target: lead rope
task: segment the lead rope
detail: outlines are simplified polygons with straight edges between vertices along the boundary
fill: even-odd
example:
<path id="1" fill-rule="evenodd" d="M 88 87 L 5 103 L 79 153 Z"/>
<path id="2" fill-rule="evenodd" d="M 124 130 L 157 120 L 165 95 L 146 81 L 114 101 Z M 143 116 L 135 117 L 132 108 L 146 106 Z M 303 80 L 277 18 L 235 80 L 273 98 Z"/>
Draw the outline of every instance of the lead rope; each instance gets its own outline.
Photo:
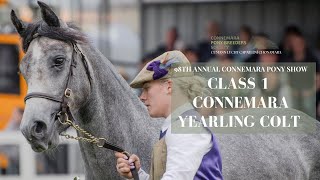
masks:
<path id="1" fill-rule="evenodd" d="M 119 147 L 110 143 L 104 138 L 98 138 L 88 132 L 77 125 L 71 120 L 70 120 L 68 115 L 66 114 L 71 113 L 68 107 L 68 112 L 69 113 L 65 113 L 66 120 L 63 122 L 60 117 L 61 115 L 60 111 L 57 115 L 59 122 L 64 125 L 68 125 L 72 127 L 77 131 L 84 134 L 82 135 L 84 136 L 75 136 L 77 137 L 64 133 L 59 134 L 67 139 L 72 139 L 78 141 L 82 141 L 90 143 L 95 145 L 100 148 L 105 148 L 122 153 L 128 157 L 128 159 L 130 158 L 130 154 L 126 151 Z M 136 168 L 132 168 L 134 169 L 130 169 L 131 172 L 134 180 L 139 180 L 138 172 L 137 172 Z M 71 116 L 72 118 L 72 113 Z"/>

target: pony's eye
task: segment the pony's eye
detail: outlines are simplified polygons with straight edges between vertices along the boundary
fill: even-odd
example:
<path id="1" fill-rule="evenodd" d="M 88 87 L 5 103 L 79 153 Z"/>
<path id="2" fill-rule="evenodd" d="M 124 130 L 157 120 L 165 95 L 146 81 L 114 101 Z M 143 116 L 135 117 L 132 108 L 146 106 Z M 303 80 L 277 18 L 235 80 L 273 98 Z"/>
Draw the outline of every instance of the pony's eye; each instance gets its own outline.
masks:
<path id="1" fill-rule="evenodd" d="M 54 64 L 55 66 L 59 66 L 63 64 L 65 60 L 64 58 L 60 57 L 54 59 Z"/>

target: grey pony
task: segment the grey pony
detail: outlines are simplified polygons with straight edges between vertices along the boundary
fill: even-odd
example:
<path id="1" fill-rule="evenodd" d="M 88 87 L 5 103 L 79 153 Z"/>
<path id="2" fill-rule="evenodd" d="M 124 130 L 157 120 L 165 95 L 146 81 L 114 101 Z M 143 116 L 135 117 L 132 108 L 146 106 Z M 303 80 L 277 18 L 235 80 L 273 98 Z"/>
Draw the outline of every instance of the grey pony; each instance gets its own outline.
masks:
<path id="1" fill-rule="evenodd" d="M 79 41 L 78 46 L 85 55 L 91 79 L 86 72 L 86 65 L 82 63 L 79 57 L 72 78 L 70 86 L 72 90 L 72 100 L 70 104 L 72 111 L 79 125 L 96 136 L 105 137 L 110 141 L 141 157 L 143 166 L 148 168 L 150 161 L 151 147 L 157 137 L 158 127 L 150 118 L 145 107 L 133 93 L 127 84 L 120 76 L 110 62 L 88 43 Z M 252 180 L 263 179 L 297 179 L 320 179 L 320 125 L 311 118 L 302 115 L 303 122 L 311 122 L 315 124 L 315 131 L 311 133 L 295 134 L 288 132 L 281 134 L 263 134 L 259 133 L 253 134 L 216 134 L 221 150 L 223 165 L 223 172 L 225 180 L 236 179 L 248 179 Z M 43 92 L 58 96 L 63 94 L 65 84 L 69 66 L 71 62 L 72 47 L 69 43 L 45 37 L 38 37 L 28 45 L 28 38 L 24 40 L 28 50 L 20 66 L 20 70 L 28 85 L 28 92 Z M 55 120 L 55 114 L 60 108 L 59 104 L 45 99 L 31 98 L 27 103 L 21 126 L 21 130 L 35 151 L 41 151 L 53 148 L 59 144 L 59 133 L 66 129 Z M 79 142 L 86 169 L 86 180 L 121 179 L 115 170 L 115 159 L 112 152 L 98 148 L 88 143 Z M 43 3 L 39 3 L 42 13 L 43 20 L 42 25 L 55 27 L 57 31 L 64 29 L 68 32 L 78 34 L 80 32 L 60 21 L 50 8 Z M 22 38 L 26 37 L 26 29 L 33 28 L 32 24 L 27 25 L 20 21 L 13 12 L 12 21 Z M 261 111 L 245 110 L 241 114 L 261 115 Z M 289 109 L 285 111 L 279 110 L 278 115 L 296 113 Z"/>
<path id="2" fill-rule="evenodd" d="M 77 54 L 74 56 L 76 64 L 73 68 L 73 74 L 70 80 L 69 87 L 72 91 L 71 95 L 70 108 L 79 126 L 97 137 L 104 137 L 110 142 L 123 148 L 128 152 L 137 154 L 141 157 L 143 166 L 148 171 L 151 157 L 152 146 L 158 137 L 159 123 L 152 121 L 146 108 L 133 92 L 127 83 L 119 74 L 112 64 L 96 49 L 79 37 L 79 41 L 77 45 L 85 56 L 85 61 Z M 68 42 L 49 38 L 45 36 L 46 30 L 42 33 L 38 33 L 38 37 L 29 42 L 28 32 L 38 28 L 38 32 L 42 29 L 49 29 L 53 36 L 62 31 L 66 34 L 76 38 L 82 34 L 74 28 L 70 28 L 66 23 L 62 22 L 46 4 L 38 1 L 41 11 L 43 20 L 32 24 L 27 24 L 18 19 L 13 10 L 11 16 L 12 21 L 23 40 L 26 53 L 19 67 L 22 74 L 28 85 L 28 89 L 27 93 L 36 92 L 46 93 L 58 97 L 62 97 L 67 79 L 73 51 L 73 46 Z M 60 104 L 43 98 L 32 98 L 26 101 L 26 105 L 20 129 L 23 134 L 31 145 L 33 151 L 40 152 L 54 148 L 59 145 L 59 134 L 67 128 L 59 123 L 55 117 L 60 108 Z M 112 151 L 99 148 L 95 145 L 85 142 L 79 142 L 81 152 L 85 167 L 85 176 L 87 180 L 111 180 L 122 179 L 116 171 L 116 160 Z M 89 73 L 85 73 L 87 68 Z"/>
<path id="3" fill-rule="evenodd" d="M 248 109 L 223 115 L 226 120 L 230 116 L 254 116 L 257 121 L 263 116 L 267 115 L 272 116 L 276 115 L 280 117 L 286 116 L 297 115 L 301 117 L 298 123 L 298 129 L 292 128 L 271 128 L 267 130 L 263 128 L 256 128 L 243 132 L 241 128 L 233 128 L 230 132 L 216 133 L 216 136 L 219 142 L 222 157 L 223 169 L 223 174 L 226 180 L 243 180 L 247 179 L 254 180 L 318 180 L 320 179 L 320 123 L 316 120 L 302 112 L 297 110 L 288 108 L 289 109 Z M 287 122 L 292 124 L 293 120 L 287 119 Z"/>

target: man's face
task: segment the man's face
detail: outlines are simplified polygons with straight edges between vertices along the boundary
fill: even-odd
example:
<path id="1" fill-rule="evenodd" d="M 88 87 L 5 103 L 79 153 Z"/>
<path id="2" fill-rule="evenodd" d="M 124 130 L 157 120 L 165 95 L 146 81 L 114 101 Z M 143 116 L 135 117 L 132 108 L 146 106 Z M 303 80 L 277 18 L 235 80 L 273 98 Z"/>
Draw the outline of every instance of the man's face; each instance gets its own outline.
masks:
<path id="1" fill-rule="evenodd" d="M 211 37 L 214 36 L 218 36 L 219 34 L 219 27 L 218 23 L 214 22 L 209 22 L 207 25 L 207 32 L 208 36 L 210 39 L 211 41 Z"/>
<path id="2" fill-rule="evenodd" d="M 171 45 L 175 45 L 174 44 L 177 39 L 177 34 L 176 30 L 172 29 L 173 30 L 169 30 L 166 35 L 166 40 L 167 44 Z"/>
<path id="3" fill-rule="evenodd" d="M 299 36 L 293 35 L 290 40 L 291 40 L 291 46 L 294 53 L 304 53 L 305 49 L 305 42 L 304 38 Z"/>
<path id="4" fill-rule="evenodd" d="M 170 105 L 170 98 L 168 84 L 169 83 L 158 80 L 147 82 L 143 85 L 143 88 L 142 92 L 140 96 L 140 100 L 146 105 L 149 113 L 151 117 L 155 118 L 160 117 L 166 117 L 169 105 Z"/>
<path id="5" fill-rule="evenodd" d="M 275 54 L 261 54 L 259 57 L 260 62 L 264 63 L 268 63 L 266 64 L 270 63 L 273 64 L 271 63 L 276 63 L 278 60 L 278 56 Z"/>
<path id="6" fill-rule="evenodd" d="M 241 30 L 240 33 L 239 37 L 240 41 L 244 41 L 249 42 L 250 40 L 250 35 L 245 31 Z"/>

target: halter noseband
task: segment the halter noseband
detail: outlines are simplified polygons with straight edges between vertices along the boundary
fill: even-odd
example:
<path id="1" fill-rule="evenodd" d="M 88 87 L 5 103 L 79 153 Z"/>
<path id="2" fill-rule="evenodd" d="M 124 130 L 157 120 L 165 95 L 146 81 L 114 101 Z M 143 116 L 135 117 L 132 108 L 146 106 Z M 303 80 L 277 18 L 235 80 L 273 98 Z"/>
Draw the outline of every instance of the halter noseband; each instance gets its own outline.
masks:
<path id="1" fill-rule="evenodd" d="M 72 67 L 76 67 L 75 64 L 75 54 L 80 54 L 83 59 L 85 57 L 76 44 L 72 43 L 73 47 L 73 49 L 71 61 L 69 69 L 69 72 L 67 77 L 67 81 L 65 87 L 64 94 L 62 97 L 58 97 L 51 95 L 47 93 L 39 92 L 34 92 L 27 94 L 25 98 L 24 99 L 25 103 L 28 99 L 35 98 L 42 98 L 56 102 L 60 103 L 61 105 L 60 110 L 58 114 L 63 116 L 72 117 L 71 121 L 72 119 L 73 121 L 73 117 L 70 111 L 68 101 L 71 95 L 72 91 L 68 86 L 69 86 L 71 79 L 72 74 L 73 76 L 73 71 Z M 37 33 L 36 36 L 34 38 L 38 37 Z"/>

